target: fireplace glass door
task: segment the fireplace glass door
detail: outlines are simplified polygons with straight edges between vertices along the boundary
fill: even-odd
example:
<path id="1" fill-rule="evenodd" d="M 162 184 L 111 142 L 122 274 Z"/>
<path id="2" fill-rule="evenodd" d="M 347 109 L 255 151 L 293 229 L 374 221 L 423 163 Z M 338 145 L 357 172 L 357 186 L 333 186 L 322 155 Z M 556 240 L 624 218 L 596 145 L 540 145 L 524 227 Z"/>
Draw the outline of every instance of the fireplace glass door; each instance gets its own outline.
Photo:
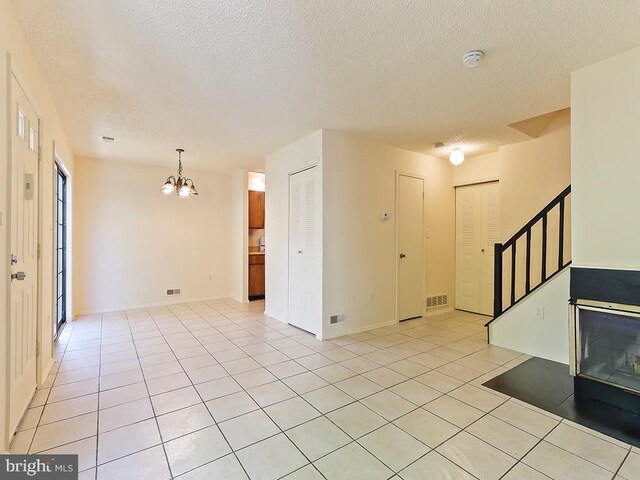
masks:
<path id="1" fill-rule="evenodd" d="M 608 309 L 578 307 L 578 347 L 577 351 L 578 363 L 578 374 L 631 390 L 640 392 L 640 314 Z"/>

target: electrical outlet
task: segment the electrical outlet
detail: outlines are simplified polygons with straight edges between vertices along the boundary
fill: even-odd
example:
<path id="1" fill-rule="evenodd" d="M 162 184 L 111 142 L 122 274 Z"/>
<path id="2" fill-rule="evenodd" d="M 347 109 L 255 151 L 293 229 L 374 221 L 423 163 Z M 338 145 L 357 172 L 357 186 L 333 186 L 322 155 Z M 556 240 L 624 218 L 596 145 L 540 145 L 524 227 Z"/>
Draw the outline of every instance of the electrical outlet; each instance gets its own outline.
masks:
<path id="1" fill-rule="evenodd" d="M 538 307 L 537 309 L 536 307 L 535 317 L 538 319 L 544 319 L 544 307 Z"/>

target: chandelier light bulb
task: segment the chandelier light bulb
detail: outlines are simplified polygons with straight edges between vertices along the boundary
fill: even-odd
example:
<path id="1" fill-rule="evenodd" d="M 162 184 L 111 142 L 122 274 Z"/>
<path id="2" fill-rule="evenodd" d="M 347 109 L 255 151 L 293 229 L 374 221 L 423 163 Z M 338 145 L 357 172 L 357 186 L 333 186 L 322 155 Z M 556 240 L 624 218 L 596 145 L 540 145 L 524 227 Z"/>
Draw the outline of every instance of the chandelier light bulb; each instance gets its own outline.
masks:
<path id="1" fill-rule="evenodd" d="M 172 181 L 170 177 L 161 189 L 162 193 L 169 194 L 175 192 L 175 186 Z"/>

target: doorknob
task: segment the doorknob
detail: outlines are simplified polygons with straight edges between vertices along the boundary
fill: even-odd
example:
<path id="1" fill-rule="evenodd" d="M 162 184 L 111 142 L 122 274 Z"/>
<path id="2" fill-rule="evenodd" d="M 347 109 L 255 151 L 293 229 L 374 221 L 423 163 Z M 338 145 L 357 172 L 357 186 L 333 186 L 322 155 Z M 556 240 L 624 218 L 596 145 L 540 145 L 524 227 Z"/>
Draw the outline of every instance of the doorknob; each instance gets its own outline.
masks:
<path id="1" fill-rule="evenodd" d="M 401 259 L 405 258 L 407 256 L 403 253 L 401 253 L 400 256 Z"/>
<path id="2" fill-rule="evenodd" d="M 20 281 L 24 280 L 26 277 L 26 276 L 25 272 L 19 271 L 21 272 L 13 273 L 11 276 L 11 280 L 15 280 L 13 279 Z"/>

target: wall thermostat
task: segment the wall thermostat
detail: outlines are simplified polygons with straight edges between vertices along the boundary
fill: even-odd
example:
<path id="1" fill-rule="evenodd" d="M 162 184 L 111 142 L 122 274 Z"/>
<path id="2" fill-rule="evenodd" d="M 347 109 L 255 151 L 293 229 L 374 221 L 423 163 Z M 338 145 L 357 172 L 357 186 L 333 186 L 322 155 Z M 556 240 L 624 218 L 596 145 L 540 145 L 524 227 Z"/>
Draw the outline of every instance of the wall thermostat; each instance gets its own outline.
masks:
<path id="1" fill-rule="evenodd" d="M 390 217 L 390 213 L 386 212 L 385 212 L 381 214 L 381 219 L 384 220 L 388 220 Z"/>

